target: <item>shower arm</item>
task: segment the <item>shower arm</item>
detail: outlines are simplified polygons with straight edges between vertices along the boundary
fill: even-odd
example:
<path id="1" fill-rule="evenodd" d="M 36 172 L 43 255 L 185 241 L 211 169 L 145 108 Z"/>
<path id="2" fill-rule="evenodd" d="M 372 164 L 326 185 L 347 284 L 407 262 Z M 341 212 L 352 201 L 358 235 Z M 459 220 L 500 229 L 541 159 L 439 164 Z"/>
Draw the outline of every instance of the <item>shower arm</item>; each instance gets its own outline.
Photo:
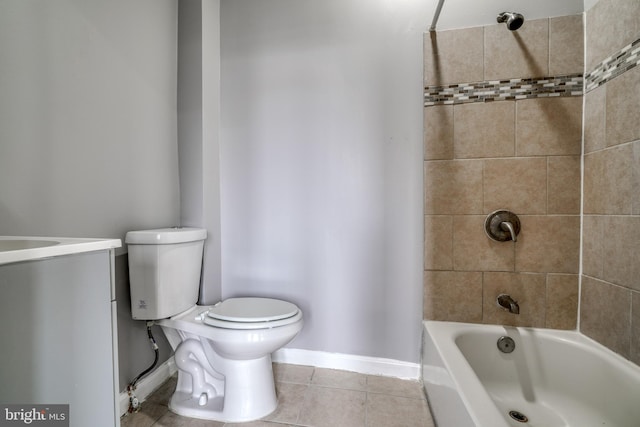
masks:
<path id="1" fill-rule="evenodd" d="M 439 0 L 439 2 L 435 11 L 435 12 L 431 26 L 429 30 L 429 31 L 434 32 L 436 28 L 436 25 L 438 21 L 444 2 L 444 0 Z"/>

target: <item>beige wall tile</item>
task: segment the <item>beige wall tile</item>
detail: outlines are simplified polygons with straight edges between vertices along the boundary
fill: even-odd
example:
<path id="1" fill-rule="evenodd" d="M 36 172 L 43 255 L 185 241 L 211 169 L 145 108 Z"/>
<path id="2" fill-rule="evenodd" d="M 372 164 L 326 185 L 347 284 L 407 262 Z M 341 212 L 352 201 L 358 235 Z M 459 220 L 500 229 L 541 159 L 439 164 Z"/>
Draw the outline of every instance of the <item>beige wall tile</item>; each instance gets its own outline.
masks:
<path id="1" fill-rule="evenodd" d="M 463 214 L 482 213 L 482 160 L 454 160 L 452 161 L 425 161 L 424 168 L 425 186 L 425 214 Z"/>
<path id="2" fill-rule="evenodd" d="M 632 144 L 633 155 L 632 162 L 632 181 L 631 185 L 632 193 L 632 214 L 636 215 L 640 215 L 640 141 L 636 141 L 636 142 Z"/>
<path id="3" fill-rule="evenodd" d="M 586 154 L 606 147 L 606 123 L 605 119 L 606 101 L 606 85 L 604 85 L 586 94 L 585 101 L 585 108 L 584 117 L 585 121 L 584 132 L 584 148 Z"/>
<path id="4" fill-rule="evenodd" d="M 630 353 L 631 295 L 631 291 L 608 283 L 585 276 L 582 276 L 582 283 L 580 313 L 580 328 L 581 332 L 592 338 L 625 357 L 629 359 Z"/>
<path id="5" fill-rule="evenodd" d="M 599 0 L 595 6 L 588 10 L 586 19 L 587 71 L 592 70 L 594 66 L 607 57 L 633 41 L 640 32 L 640 3 L 636 0 Z"/>
<path id="6" fill-rule="evenodd" d="M 584 182 L 583 186 L 584 208 L 584 214 L 631 214 L 633 201 L 632 194 L 632 180 L 633 144 L 623 145 L 584 155 Z"/>
<path id="7" fill-rule="evenodd" d="M 483 81 L 483 27 L 474 28 L 453 30 L 447 31 L 429 32 L 424 34 L 424 72 L 425 86 L 437 86 L 455 83 Z"/>
<path id="8" fill-rule="evenodd" d="M 515 151 L 515 102 L 501 102 L 477 103 L 456 105 L 454 109 L 455 113 L 454 132 L 454 158 L 505 157 L 514 155 Z"/>
<path id="9" fill-rule="evenodd" d="M 509 31 L 504 24 L 498 24 L 485 27 L 484 61 L 485 73 L 484 80 L 495 80 L 511 78 L 542 77 L 549 75 L 548 61 L 549 57 L 549 30 L 548 19 L 525 21 L 524 25 L 516 32 Z"/>
<path id="10" fill-rule="evenodd" d="M 607 83 L 606 106 L 606 135 L 607 145 L 611 146 L 640 139 L 640 107 L 640 67 L 635 68 L 626 72 Z M 636 18 L 640 21 L 640 15 Z"/>
<path id="11" fill-rule="evenodd" d="M 604 250 L 603 240 L 604 236 L 603 231 L 603 216 L 584 215 L 583 220 L 583 253 L 582 257 L 583 269 L 583 274 L 602 279 L 603 278 Z"/>
<path id="12" fill-rule="evenodd" d="M 632 292 L 632 309 L 631 332 L 631 353 L 630 357 L 631 361 L 639 365 L 640 365 L 640 293 L 636 292 Z"/>
<path id="13" fill-rule="evenodd" d="M 608 216 L 603 218 L 603 229 L 604 233 L 603 240 L 603 279 L 608 282 L 620 285 L 640 291 L 640 217 L 636 216 Z"/>
<path id="14" fill-rule="evenodd" d="M 546 292 L 545 327 L 555 329 L 563 329 L 572 330 L 576 329 L 579 290 L 578 275 L 570 274 L 547 274 Z"/>
<path id="15" fill-rule="evenodd" d="M 516 247 L 516 271 L 535 272 L 578 273 L 579 259 L 580 227 L 580 216 L 520 216 L 521 224 L 521 230 Z"/>
<path id="16" fill-rule="evenodd" d="M 533 158 L 490 159 L 484 161 L 484 183 L 483 188 L 484 212 L 488 213 L 498 209 L 508 209 L 519 215 L 545 213 L 547 208 L 547 163 L 546 158 L 541 157 Z"/>
<path id="17" fill-rule="evenodd" d="M 543 155 L 581 155 L 582 135 L 582 97 L 557 97 L 555 98 L 547 98 L 529 99 L 516 102 L 516 156 Z"/>
<path id="18" fill-rule="evenodd" d="M 454 270 L 475 271 L 514 271 L 514 242 L 498 242 L 488 238 L 484 230 L 485 215 L 461 215 L 454 217 L 453 228 L 453 250 Z"/>
<path id="19" fill-rule="evenodd" d="M 580 156 L 556 156 L 548 158 L 548 184 L 547 213 L 552 214 L 579 214 L 581 207 L 581 160 Z"/>
<path id="20" fill-rule="evenodd" d="M 451 216 L 439 216 L 425 215 L 424 228 L 425 235 L 424 242 L 424 270 L 449 270 L 453 268 L 453 220 Z"/>
<path id="21" fill-rule="evenodd" d="M 583 20 L 582 15 L 573 15 L 571 16 L 556 17 L 549 19 L 549 71 L 551 76 L 568 74 L 583 73 L 584 51 Z"/>
<path id="22" fill-rule="evenodd" d="M 486 272 L 483 275 L 483 323 L 498 324 L 518 326 L 544 327 L 545 323 L 545 274 Z M 520 314 L 512 314 L 498 306 L 496 300 L 498 295 L 504 293 L 508 294 L 519 304 Z"/>
<path id="23" fill-rule="evenodd" d="M 424 160 L 447 160 L 453 158 L 453 131 L 454 127 L 453 114 L 453 105 L 445 105 L 441 106 L 424 107 Z"/>
<path id="24" fill-rule="evenodd" d="M 432 271 L 425 271 L 424 276 L 424 318 L 430 320 L 452 321 L 480 323 L 482 319 L 482 273 L 478 272 Z"/>

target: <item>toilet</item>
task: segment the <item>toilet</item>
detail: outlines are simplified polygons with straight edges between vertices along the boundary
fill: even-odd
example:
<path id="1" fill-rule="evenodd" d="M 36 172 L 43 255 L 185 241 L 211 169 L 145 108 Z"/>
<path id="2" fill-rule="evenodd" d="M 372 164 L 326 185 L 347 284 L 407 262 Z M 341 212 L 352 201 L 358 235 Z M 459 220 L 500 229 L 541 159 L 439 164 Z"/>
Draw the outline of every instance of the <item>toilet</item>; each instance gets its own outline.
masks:
<path id="1" fill-rule="evenodd" d="M 206 230 L 195 228 L 167 228 L 160 229 L 127 232 L 125 241 L 128 245 L 128 251 L 132 315 L 134 319 L 152 321 L 160 325 L 175 353 L 174 357 L 178 372 L 177 387 L 169 402 L 169 409 L 176 414 L 188 417 L 225 422 L 246 422 L 264 417 L 276 409 L 277 401 L 271 359 L 271 354 L 292 340 L 303 327 L 302 311 L 292 303 L 276 299 L 247 297 L 227 299 L 211 306 L 196 305 L 199 293 L 202 259 Z"/>

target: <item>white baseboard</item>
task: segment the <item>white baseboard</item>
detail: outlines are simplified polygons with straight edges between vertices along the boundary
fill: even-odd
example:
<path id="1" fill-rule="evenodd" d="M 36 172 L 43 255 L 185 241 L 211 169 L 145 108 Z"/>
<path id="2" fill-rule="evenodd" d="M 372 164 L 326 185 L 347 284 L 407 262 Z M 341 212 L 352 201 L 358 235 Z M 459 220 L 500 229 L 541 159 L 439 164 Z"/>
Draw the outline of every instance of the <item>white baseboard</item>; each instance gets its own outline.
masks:
<path id="1" fill-rule="evenodd" d="M 299 349 L 283 348 L 272 354 L 272 361 L 280 363 L 284 363 L 350 371 L 364 374 L 385 376 L 405 379 L 416 380 L 420 380 L 420 364 L 383 358 L 317 351 Z"/>
<path id="2" fill-rule="evenodd" d="M 168 379 L 178 370 L 172 355 L 170 358 L 160 365 L 153 371 L 137 383 L 135 394 L 138 399 L 141 403 L 145 401 L 147 397 L 163 384 Z M 120 393 L 119 400 L 120 416 L 124 415 L 128 410 L 129 406 L 129 397 L 126 391 Z"/>

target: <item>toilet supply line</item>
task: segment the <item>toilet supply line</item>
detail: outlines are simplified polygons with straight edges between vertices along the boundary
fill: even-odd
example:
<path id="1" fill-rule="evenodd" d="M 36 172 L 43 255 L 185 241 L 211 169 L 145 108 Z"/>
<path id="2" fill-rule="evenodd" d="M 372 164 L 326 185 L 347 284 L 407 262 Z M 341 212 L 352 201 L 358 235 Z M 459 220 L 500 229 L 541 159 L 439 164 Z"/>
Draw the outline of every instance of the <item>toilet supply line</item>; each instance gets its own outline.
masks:
<path id="1" fill-rule="evenodd" d="M 154 325 L 153 321 L 146 321 L 147 332 L 148 338 L 152 345 L 155 355 L 152 365 L 138 375 L 127 387 L 127 392 L 129 396 L 129 404 L 128 413 L 138 412 L 141 403 L 135 394 L 136 385 L 139 380 L 146 375 L 152 371 L 156 366 L 159 359 L 159 348 L 154 338 L 150 327 Z"/>

